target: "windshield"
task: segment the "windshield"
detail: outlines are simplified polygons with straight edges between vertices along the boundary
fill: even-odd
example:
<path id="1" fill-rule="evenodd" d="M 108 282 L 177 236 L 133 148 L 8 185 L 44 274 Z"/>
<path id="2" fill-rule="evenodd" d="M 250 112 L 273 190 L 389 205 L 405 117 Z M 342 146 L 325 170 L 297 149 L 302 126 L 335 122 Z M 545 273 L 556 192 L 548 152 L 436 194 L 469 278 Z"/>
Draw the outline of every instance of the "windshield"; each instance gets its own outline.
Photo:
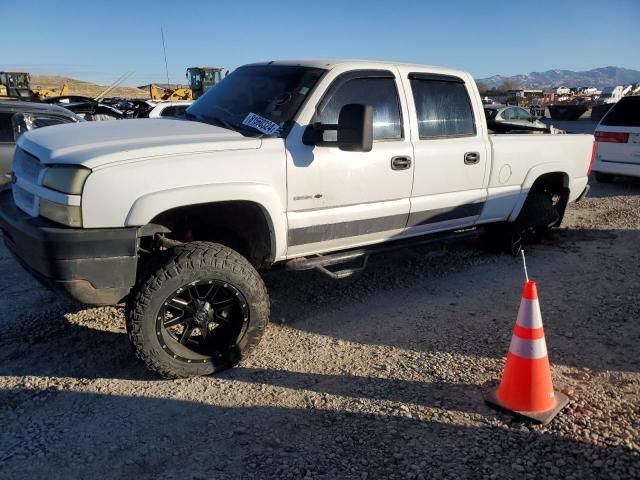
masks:
<path id="1" fill-rule="evenodd" d="M 324 72 L 323 69 L 298 66 L 261 65 L 241 67 L 227 76 L 195 102 L 187 111 L 187 118 L 214 124 L 253 135 L 264 134 L 280 136 L 286 131 L 303 102 Z"/>

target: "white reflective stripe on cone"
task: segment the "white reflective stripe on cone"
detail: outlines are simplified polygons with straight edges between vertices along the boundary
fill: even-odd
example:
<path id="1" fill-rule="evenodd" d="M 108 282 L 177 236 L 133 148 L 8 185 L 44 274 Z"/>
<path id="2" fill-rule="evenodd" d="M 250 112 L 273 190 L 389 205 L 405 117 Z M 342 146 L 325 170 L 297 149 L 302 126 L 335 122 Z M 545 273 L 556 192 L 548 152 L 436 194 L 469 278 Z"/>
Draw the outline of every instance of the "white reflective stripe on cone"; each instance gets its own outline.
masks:
<path id="1" fill-rule="evenodd" d="M 527 328 L 539 328 L 543 327 L 539 302 L 536 300 L 529 300 L 523 298 L 520 305 L 516 323 L 521 326 Z"/>
<path id="2" fill-rule="evenodd" d="M 547 357 L 547 352 L 546 345 L 544 337 L 538 339 L 532 340 L 523 339 L 513 334 L 509 350 L 511 353 L 523 358 L 534 359 Z"/>

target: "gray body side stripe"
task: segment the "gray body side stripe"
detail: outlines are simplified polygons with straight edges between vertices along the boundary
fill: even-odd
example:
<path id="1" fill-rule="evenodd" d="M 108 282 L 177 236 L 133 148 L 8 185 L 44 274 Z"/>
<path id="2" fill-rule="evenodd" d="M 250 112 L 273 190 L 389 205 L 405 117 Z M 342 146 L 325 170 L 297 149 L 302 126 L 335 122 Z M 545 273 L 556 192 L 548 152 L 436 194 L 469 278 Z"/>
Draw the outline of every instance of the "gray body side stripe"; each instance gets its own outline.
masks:
<path id="1" fill-rule="evenodd" d="M 403 214 L 330 224 L 325 224 L 288 230 L 288 246 L 294 246 L 363 235 L 380 232 L 419 226 L 428 224 L 478 215 L 482 210 L 484 203 L 479 202 L 455 207 L 450 207 L 419 212 L 414 212 L 409 215 Z"/>
<path id="2" fill-rule="evenodd" d="M 418 212 L 412 212 L 409 217 L 408 227 L 414 227 L 439 222 L 457 219 L 479 215 L 481 212 L 485 202 L 478 202 L 454 207 L 449 207 Z"/>
<path id="3" fill-rule="evenodd" d="M 390 216 L 382 217 L 330 224 L 325 224 L 308 227 L 293 229 L 288 231 L 288 242 L 290 246 L 321 242 L 334 239 L 351 237 L 392 230 L 402 229 L 406 226 L 408 214 L 399 214 Z"/>

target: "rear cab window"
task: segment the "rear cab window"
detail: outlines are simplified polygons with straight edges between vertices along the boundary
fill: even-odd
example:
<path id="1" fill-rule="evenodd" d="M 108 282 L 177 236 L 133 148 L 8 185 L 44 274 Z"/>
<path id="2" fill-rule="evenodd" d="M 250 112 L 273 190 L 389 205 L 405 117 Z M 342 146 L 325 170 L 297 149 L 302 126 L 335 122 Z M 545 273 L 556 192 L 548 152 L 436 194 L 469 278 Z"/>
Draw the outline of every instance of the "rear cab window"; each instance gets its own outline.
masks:
<path id="1" fill-rule="evenodd" d="M 419 139 L 430 139 L 475 136 L 476 131 L 475 121 L 470 99 L 464 81 L 458 77 L 446 75 L 415 73 L 410 73 L 409 75 L 418 121 Z"/>
<path id="2" fill-rule="evenodd" d="M 606 126 L 636 127 L 640 127 L 640 96 L 632 96 L 623 98 L 613 106 L 601 121 L 601 125 Z"/>

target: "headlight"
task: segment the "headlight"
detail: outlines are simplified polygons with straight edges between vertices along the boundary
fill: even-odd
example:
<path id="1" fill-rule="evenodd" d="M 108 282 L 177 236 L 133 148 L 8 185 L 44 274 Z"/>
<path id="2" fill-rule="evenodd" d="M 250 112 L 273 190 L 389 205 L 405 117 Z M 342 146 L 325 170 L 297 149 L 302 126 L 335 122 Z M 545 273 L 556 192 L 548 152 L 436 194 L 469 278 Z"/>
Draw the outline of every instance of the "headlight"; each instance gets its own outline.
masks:
<path id="1" fill-rule="evenodd" d="M 81 206 L 62 205 L 42 198 L 40 200 L 40 216 L 61 224 L 72 227 L 82 227 L 82 223 Z"/>
<path id="2" fill-rule="evenodd" d="M 45 172 L 42 185 L 46 187 L 66 194 L 79 195 L 81 194 L 85 182 L 91 171 L 85 167 L 60 165 L 48 167 Z"/>

